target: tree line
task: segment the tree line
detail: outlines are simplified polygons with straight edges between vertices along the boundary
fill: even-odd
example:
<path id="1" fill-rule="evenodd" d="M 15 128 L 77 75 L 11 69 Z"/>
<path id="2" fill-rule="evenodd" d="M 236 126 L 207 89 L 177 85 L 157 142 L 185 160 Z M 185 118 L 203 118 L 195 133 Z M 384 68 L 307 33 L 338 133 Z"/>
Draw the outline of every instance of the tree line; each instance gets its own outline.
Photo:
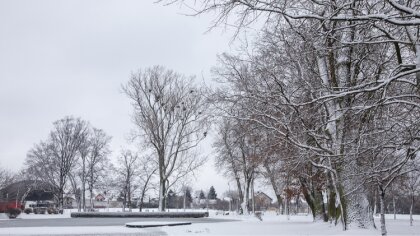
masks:
<path id="1" fill-rule="evenodd" d="M 287 213 L 289 199 L 297 189 L 302 193 L 315 218 L 340 224 L 345 231 L 351 225 L 364 228 L 374 227 L 373 214 L 379 204 L 382 236 L 387 234 L 385 220 L 385 196 L 402 183 L 410 193 L 412 214 L 414 196 L 418 194 L 420 147 L 420 6 L 414 1 L 332 1 L 314 1 L 235 0 L 169 1 L 190 5 L 189 9 L 196 9 L 195 14 L 215 13 L 215 26 L 224 24 L 236 26 L 238 36 L 255 22 L 264 22 L 252 44 L 245 44 L 237 54 L 220 54 L 218 65 L 212 70 L 218 84 L 214 89 L 196 85 L 194 79 L 160 66 L 150 67 L 133 74 L 122 89 L 133 105 L 132 118 L 136 128 L 134 138 L 141 141 L 147 165 L 135 166 L 136 160 L 144 156 L 128 151 L 121 154 L 119 171 L 128 203 L 136 186 L 132 180 L 146 171 L 136 172 L 143 166 L 147 166 L 148 173 L 156 173 L 159 191 L 159 210 L 165 210 L 169 189 L 188 179 L 188 175 L 202 165 L 205 159 L 197 150 L 201 141 L 206 138 L 212 124 L 216 126 L 215 138 L 216 166 L 235 182 L 244 213 L 248 213 L 255 179 L 260 176 L 272 186 L 278 202 Z M 54 130 L 46 141 L 40 143 L 28 154 L 28 158 L 47 154 L 60 161 L 59 172 L 40 171 L 39 175 L 54 176 L 53 185 L 62 196 L 62 189 L 76 160 L 83 165 L 81 138 L 65 138 L 61 133 L 82 137 L 88 132 L 82 121 L 67 126 L 64 120 L 55 123 Z M 88 167 L 85 173 L 89 179 Z"/>
<path id="2" fill-rule="evenodd" d="M 258 172 L 265 176 L 272 185 L 280 203 L 286 187 L 298 183 L 314 217 L 338 223 L 346 230 L 351 225 L 364 228 L 375 227 L 372 215 L 379 200 L 381 215 L 381 234 L 387 235 L 384 213 L 385 197 L 397 182 L 404 180 L 407 185 L 418 182 L 420 135 L 420 7 L 415 1 L 355 1 L 351 0 L 335 1 L 314 1 L 235 0 L 197 1 L 180 0 L 176 1 L 159 1 L 171 4 L 175 2 L 188 6 L 197 15 L 209 13 L 214 17 L 214 26 L 234 26 L 237 38 L 250 27 L 262 26 L 253 40 L 244 33 L 243 44 L 238 53 L 220 55 L 219 63 L 214 70 L 214 75 L 220 83 L 210 97 L 220 118 L 216 147 L 219 155 L 218 165 L 237 183 L 246 213 L 249 191 Z"/>

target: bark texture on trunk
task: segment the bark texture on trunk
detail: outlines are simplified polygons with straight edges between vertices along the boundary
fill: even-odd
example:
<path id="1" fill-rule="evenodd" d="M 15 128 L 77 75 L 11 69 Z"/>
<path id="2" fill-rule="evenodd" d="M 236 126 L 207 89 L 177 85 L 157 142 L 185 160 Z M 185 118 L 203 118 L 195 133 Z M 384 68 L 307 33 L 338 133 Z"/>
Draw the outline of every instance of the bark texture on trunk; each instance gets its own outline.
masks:
<path id="1" fill-rule="evenodd" d="M 387 234 L 385 219 L 385 202 L 384 204 L 385 198 L 385 194 L 384 190 L 381 189 L 380 196 L 380 216 L 381 230 L 381 234 L 382 236 L 386 236 Z"/>

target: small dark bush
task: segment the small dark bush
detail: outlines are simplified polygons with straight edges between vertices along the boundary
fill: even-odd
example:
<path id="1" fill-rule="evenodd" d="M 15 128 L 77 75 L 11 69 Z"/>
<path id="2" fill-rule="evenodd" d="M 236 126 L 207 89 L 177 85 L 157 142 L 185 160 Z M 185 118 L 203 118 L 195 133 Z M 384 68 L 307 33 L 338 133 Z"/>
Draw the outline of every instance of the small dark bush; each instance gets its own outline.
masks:
<path id="1" fill-rule="evenodd" d="M 21 209 L 19 208 L 11 208 L 7 210 L 7 214 L 10 219 L 14 219 L 15 218 L 21 213 Z"/>
<path id="2" fill-rule="evenodd" d="M 48 214 L 58 214 L 58 209 L 54 208 L 48 208 L 47 210 Z"/>
<path id="3" fill-rule="evenodd" d="M 25 208 L 24 211 L 24 213 L 28 214 L 33 213 L 33 209 L 31 208 Z"/>
<path id="4" fill-rule="evenodd" d="M 255 217 L 259 219 L 261 221 L 263 221 L 262 216 L 262 212 L 255 212 Z"/>

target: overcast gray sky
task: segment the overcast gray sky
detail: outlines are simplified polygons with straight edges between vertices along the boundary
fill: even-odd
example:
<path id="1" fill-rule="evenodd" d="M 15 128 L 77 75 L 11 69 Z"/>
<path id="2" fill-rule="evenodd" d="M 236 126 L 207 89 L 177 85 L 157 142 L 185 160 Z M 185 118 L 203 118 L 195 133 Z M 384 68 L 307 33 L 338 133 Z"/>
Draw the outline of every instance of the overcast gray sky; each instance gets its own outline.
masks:
<path id="1" fill-rule="evenodd" d="M 125 138 L 133 126 L 130 120 L 131 107 L 128 100 L 121 92 L 121 85 L 129 79 L 130 73 L 141 68 L 159 64 L 188 75 L 195 75 L 209 79 L 209 70 L 216 62 L 216 55 L 229 50 L 229 41 L 232 35 L 223 33 L 222 28 L 205 33 L 210 25 L 211 16 L 189 17 L 182 15 L 187 11 L 176 6 L 165 7 L 150 0 L 74 0 L 70 1 L 0 0 L 0 165 L 16 170 L 22 167 L 28 150 L 36 143 L 46 138 L 52 127 L 52 122 L 69 114 L 90 121 L 93 126 L 104 129 L 113 138 L 112 143 L 113 157 L 117 155 L 121 147 L 126 145 Z M 206 189 L 213 184 L 220 195 L 227 187 L 227 180 L 215 172 L 211 159 L 201 171 L 194 187 Z M 205 152 L 210 152 L 209 142 L 205 142 Z"/>

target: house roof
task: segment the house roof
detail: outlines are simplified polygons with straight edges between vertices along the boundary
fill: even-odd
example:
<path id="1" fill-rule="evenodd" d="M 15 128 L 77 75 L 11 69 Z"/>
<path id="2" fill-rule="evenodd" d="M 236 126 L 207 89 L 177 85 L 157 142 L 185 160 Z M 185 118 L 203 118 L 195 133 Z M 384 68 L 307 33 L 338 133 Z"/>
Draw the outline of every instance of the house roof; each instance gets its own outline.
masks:
<path id="1" fill-rule="evenodd" d="M 273 199 L 263 192 L 258 191 L 256 195 L 256 196 L 261 197 L 267 198 L 270 199 L 271 202 Z"/>
<path id="2" fill-rule="evenodd" d="M 50 200 L 54 198 L 52 193 L 54 188 L 49 184 L 41 181 L 25 180 L 22 181 L 18 181 L 10 184 L 4 188 L 0 190 L 0 200 L 12 199 L 16 199 L 16 198 L 20 199 L 26 194 L 25 200 Z"/>

